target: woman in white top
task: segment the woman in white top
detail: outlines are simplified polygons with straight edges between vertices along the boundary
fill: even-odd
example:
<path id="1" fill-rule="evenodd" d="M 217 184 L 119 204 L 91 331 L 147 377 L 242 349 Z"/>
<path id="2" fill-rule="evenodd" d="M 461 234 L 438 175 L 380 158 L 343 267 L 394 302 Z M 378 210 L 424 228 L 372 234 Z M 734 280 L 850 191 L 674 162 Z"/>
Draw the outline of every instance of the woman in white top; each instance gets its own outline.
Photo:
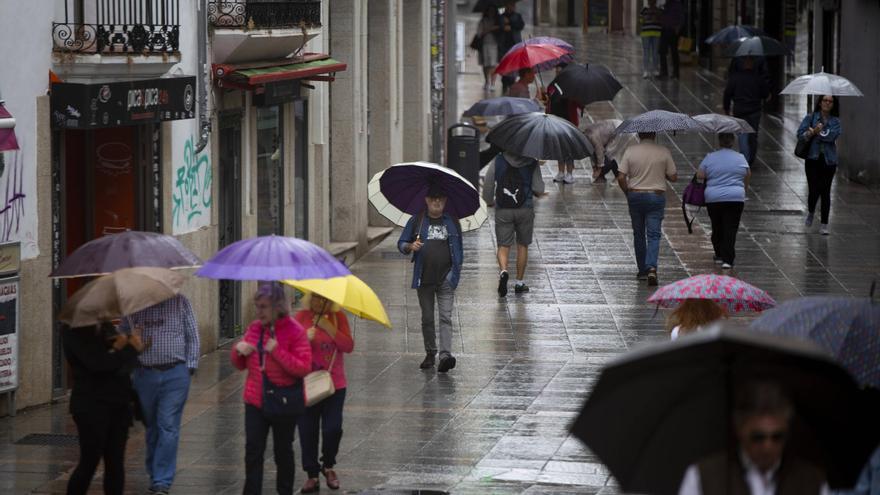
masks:
<path id="1" fill-rule="evenodd" d="M 726 309 L 722 306 L 709 299 L 686 299 L 667 317 L 667 329 L 670 333 L 671 340 L 675 340 L 679 337 L 699 330 L 702 326 L 727 316 Z"/>
<path id="2" fill-rule="evenodd" d="M 477 34 L 480 36 L 481 42 L 479 53 L 479 64 L 482 66 L 485 80 L 483 89 L 488 91 L 493 85 L 494 79 L 493 72 L 499 61 L 499 50 L 497 38 L 500 32 L 498 10 L 496 6 L 490 6 L 485 10 L 477 28 Z"/>

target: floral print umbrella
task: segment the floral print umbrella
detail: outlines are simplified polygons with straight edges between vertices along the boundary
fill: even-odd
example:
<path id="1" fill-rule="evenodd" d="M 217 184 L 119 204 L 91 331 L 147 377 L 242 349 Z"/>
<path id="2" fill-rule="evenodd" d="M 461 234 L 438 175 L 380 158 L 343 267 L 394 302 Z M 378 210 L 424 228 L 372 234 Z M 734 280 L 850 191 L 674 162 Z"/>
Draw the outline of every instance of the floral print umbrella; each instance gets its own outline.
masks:
<path id="1" fill-rule="evenodd" d="M 727 308 L 728 313 L 737 313 L 749 311 L 759 312 L 776 306 L 776 301 L 764 291 L 741 280 L 729 276 L 713 274 L 704 274 L 683 279 L 659 288 L 647 301 L 665 308 L 675 308 L 686 299 L 710 299 Z"/>

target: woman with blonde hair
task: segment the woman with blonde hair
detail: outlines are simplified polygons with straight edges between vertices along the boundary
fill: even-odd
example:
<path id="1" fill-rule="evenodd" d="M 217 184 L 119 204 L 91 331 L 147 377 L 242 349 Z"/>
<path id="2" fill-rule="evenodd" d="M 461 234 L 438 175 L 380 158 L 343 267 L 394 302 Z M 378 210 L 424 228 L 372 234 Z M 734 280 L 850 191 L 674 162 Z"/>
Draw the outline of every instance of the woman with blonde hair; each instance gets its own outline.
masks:
<path id="1" fill-rule="evenodd" d="M 679 337 L 699 330 L 701 327 L 719 319 L 727 317 L 727 312 L 725 308 L 711 300 L 707 299 L 686 299 L 667 317 L 667 329 L 670 333 L 671 340 L 675 340 Z"/>
<path id="2" fill-rule="evenodd" d="M 327 487 L 335 490 L 340 488 L 340 483 L 334 469 L 342 435 L 343 408 L 346 392 L 346 381 L 343 354 L 353 352 L 354 344 L 347 319 L 339 305 L 317 294 L 306 293 L 302 301 L 303 308 L 294 317 L 306 329 L 312 352 L 312 371 L 329 370 L 335 390 L 333 395 L 309 407 L 298 419 L 297 424 L 302 452 L 302 463 L 308 477 L 300 493 L 317 493 L 320 489 L 320 474 L 324 475 Z M 318 460 L 319 430 L 321 434 L 321 458 Z"/>

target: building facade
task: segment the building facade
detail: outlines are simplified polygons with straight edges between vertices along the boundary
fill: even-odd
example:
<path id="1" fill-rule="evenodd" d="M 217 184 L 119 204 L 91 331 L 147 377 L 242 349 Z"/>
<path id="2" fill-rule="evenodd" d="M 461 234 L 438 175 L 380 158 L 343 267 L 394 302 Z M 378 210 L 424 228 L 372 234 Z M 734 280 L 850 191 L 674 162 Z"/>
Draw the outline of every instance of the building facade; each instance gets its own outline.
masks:
<path id="1" fill-rule="evenodd" d="M 203 260 L 237 239 L 273 234 L 294 236 L 316 242 L 351 263 L 392 230 L 385 220 L 368 210 L 367 183 L 371 175 L 398 161 L 430 160 L 433 148 L 431 124 L 431 28 L 437 0 L 294 0 L 269 2 L 258 0 L 54 0 L 0 5 L 0 40 L 9 53 L 25 53 L 15 71 L 0 71 L 0 94 L 15 119 L 19 150 L 2 152 L 0 186 L 9 191 L 6 208 L 0 212 L 0 242 L 19 241 L 21 248 L 19 333 L 16 366 L 19 379 L 15 406 L 20 409 L 65 396 L 69 386 L 55 315 L 71 293 L 83 284 L 79 279 L 53 280 L 47 276 L 65 257 L 88 240 L 129 229 L 172 234 Z M 192 277 L 183 290 L 195 307 L 204 353 L 239 335 L 251 317 L 253 283 L 222 282 Z M 8 398 L 0 398 L 1 412 Z"/>

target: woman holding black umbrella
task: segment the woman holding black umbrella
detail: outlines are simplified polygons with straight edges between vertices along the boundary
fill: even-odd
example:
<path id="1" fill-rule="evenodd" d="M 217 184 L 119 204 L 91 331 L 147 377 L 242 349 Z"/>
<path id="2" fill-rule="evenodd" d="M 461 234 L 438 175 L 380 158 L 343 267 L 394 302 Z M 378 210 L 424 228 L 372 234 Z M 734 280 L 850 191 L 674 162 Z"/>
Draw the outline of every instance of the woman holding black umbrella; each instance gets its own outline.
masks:
<path id="1" fill-rule="evenodd" d="M 838 115 L 837 98 L 831 95 L 824 95 L 817 98 L 813 113 L 804 117 L 797 131 L 798 140 L 809 142 L 809 149 L 806 159 L 805 167 L 808 184 L 808 214 L 805 220 L 805 225 L 809 227 L 813 222 L 816 205 L 820 198 L 822 199 L 820 233 L 825 236 L 830 234 L 828 226 L 830 212 L 831 188 L 832 182 L 837 169 L 838 161 L 836 142 L 841 133 L 841 127 Z"/>

